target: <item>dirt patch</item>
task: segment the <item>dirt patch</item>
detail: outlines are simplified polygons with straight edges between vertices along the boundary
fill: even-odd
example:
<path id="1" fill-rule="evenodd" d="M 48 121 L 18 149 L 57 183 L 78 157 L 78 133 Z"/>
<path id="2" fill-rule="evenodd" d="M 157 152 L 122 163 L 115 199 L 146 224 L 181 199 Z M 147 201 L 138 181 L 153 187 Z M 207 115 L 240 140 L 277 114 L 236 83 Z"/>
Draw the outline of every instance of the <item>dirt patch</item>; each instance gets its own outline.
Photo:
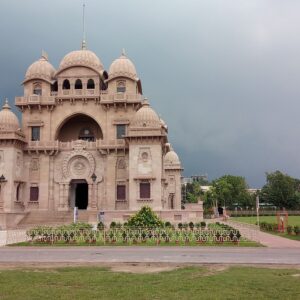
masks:
<path id="1" fill-rule="evenodd" d="M 228 268 L 236 266 L 241 267 L 267 268 L 274 269 L 295 269 L 300 270 L 300 265 L 285 265 L 263 264 L 187 264 L 165 263 L 95 263 L 89 263 L 83 262 L 75 263 L 71 262 L 53 263 L 24 263 L 19 262 L 15 263 L 0 263 L 0 270 L 6 270 L 19 269 L 33 271 L 37 272 L 44 271 L 41 269 L 46 269 L 49 271 L 55 271 L 55 269 L 69 267 L 95 267 L 106 268 L 114 272 L 141 273 L 156 273 L 175 270 L 180 268 L 189 267 L 198 267 L 203 269 L 196 275 L 200 277 L 203 276 L 208 276 L 216 274 L 220 272 L 226 271 Z M 291 275 L 296 277 L 300 277 L 299 273 Z"/>

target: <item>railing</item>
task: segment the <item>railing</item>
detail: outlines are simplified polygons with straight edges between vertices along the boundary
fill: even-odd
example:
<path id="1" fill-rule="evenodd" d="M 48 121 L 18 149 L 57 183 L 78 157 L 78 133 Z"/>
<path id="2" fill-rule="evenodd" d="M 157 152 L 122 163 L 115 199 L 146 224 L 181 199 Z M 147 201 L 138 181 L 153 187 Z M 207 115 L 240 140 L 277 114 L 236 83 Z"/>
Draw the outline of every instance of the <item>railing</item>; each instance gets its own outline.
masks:
<path id="1" fill-rule="evenodd" d="M 93 142 L 81 140 L 67 142 L 53 141 L 29 141 L 27 147 L 28 150 L 68 150 L 75 149 L 79 147 L 85 149 L 93 150 L 94 149 L 100 149 L 113 148 L 124 147 L 125 145 L 125 140 L 121 139 L 117 139 L 119 140 L 112 140 L 108 141 L 104 140 L 97 140 Z"/>
<path id="2" fill-rule="evenodd" d="M 256 216 L 256 210 L 230 210 L 232 211 L 227 210 L 226 212 L 232 217 L 252 216 Z M 276 216 L 276 215 L 280 210 L 268 210 L 260 209 L 259 211 L 259 215 L 262 216 Z M 287 210 L 288 215 L 299 215 L 300 217 L 300 210 Z"/>
<path id="3" fill-rule="evenodd" d="M 101 94 L 101 100 L 104 102 L 125 102 L 123 101 L 129 102 L 133 102 L 140 101 L 144 100 L 144 96 L 139 94 L 132 94 L 122 93 L 118 93 L 112 94 L 105 93 Z"/>
<path id="4" fill-rule="evenodd" d="M 30 96 L 16 97 L 15 100 L 15 104 L 18 105 L 31 105 L 29 104 L 36 105 L 54 105 L 55 103 L 55 97 L 53 96 L 46 96 L 32 95 Z"/>
<path id="5" fill-rule="evenodd" d="M 61 243 L 70 243 L 74 244 L 79 243 L 98 243 L 102 244 L 111 243 L 126 243 L 131 244 L 147 242 L 157 244 L 161 242 L 170 243 L 211 243 L 222 243 L 227 242 L 231 243 L 248 242 L 249 240 L 242 236 L 238 230 L 208 229 L 197 229 L 193 230 L 185 229 L 174 229 L 170 228 L 158 229 L 145 228 L 129 229 L 109 229 L 97 230 L 81 229 L 68 230 L 58 229 L 56 230 L 52 228 L 48 229 L 44 229 L 39 229 L 27 230 L 27 241 L 31 241 L 33 243 L 48 243 L 52 244 Z"/>

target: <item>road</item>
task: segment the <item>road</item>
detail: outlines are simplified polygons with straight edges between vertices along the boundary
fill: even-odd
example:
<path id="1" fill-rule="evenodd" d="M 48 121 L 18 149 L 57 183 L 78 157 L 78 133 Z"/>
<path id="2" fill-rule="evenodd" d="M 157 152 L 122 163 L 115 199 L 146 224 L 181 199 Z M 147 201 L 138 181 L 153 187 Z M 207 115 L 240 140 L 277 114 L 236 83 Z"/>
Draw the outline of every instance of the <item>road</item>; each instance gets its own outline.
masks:
<path id="1" fill-rule="evenodd" d="M 11 263 L 68 263 L 72 262 L 77 263 L 134 263 L 138 262 L 145 263 L 185 263 L 194 264 L 209 263 L 232 264 L 279 264 L 300 265 L 300 253 L 299 249 L 265 248 L 261 247 L 255 248 L 239 247 L 241 248 L 225 247 L 152 247 L 133 246 L 129 247 L 103 246 L 101 247 L 91 246 L 89 247 L 50 247 L 4 247 L 0 248 L 0 264 Z"/>

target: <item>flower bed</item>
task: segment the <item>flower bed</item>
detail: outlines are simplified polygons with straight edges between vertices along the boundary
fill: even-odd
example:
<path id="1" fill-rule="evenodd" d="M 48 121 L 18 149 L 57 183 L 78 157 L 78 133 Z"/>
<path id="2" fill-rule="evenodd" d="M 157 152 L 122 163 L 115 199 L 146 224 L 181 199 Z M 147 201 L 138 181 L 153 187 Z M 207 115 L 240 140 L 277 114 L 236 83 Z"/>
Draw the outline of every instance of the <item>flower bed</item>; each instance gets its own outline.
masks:
<path id="1" fill-rule="evenodd" d="M 245 241 L 239 231 L 227 225 L 219 224 L 218 227 L 213 228 L 212 226 L 206 229 L 200 227 L 196 228 L 192 226 L 186 228 L 176 229 L 173 226 L 161 228 L 132 228 L 121 226 L 110 228 L 105 228 L 100 226 L 100 229 L 94 230 L 95 229 L 79 226 L 66 226 L 54 228 L 52 227 L 38 227 L 27 231 L 28 240 L 32 243 L 47 244 L 95 244 L 99 245 L 110 244 L 147 244 L 158 245 L 162 243 L 167 244 L 184 244 L 229 243 L 237 244 L 241 241 Z"/>

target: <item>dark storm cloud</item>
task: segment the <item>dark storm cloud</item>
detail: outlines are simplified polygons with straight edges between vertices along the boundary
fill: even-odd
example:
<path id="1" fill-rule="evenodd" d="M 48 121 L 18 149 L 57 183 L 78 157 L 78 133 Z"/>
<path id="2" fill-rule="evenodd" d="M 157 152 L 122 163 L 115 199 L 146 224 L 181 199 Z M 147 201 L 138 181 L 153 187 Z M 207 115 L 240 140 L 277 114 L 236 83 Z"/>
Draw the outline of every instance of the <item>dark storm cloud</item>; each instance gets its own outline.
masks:
<path id="1" fill-rule="evenodd" d="M 109 1 L 87 0 L 86 18 L 88 47 L 97 53 L 107 69 L 112 60 L 120 55 L 121 49 L 125 48 L 129 57 L 134 61 L 143 84 L 144 93 L 169 126 L 170 139 L 182 160 L 186 175 L 206 173 L 212 178 L 228 173 L 245 176 L 251 186 L 261 186 L 264 182 L 264 172 L 278 169 L 300 178 L 299 102 L 300 98 L 300 1 L 254 0 L 243 1 L 225 0 L 189 1 L 129 0 Z M 82 24 L 81 19 L 82 1 L 66 0 L 36 1 L 1 0 L 0 13 L 0 97 L 8 96 L 12 102 L 16 95 L 22 95 L 20 83 L 29 64 L 39 58 L 42 48 L 48 52 L 51 62 L 57 67 L 62 57 L 70 51 L 79 48 L 82 34 Z"/>

